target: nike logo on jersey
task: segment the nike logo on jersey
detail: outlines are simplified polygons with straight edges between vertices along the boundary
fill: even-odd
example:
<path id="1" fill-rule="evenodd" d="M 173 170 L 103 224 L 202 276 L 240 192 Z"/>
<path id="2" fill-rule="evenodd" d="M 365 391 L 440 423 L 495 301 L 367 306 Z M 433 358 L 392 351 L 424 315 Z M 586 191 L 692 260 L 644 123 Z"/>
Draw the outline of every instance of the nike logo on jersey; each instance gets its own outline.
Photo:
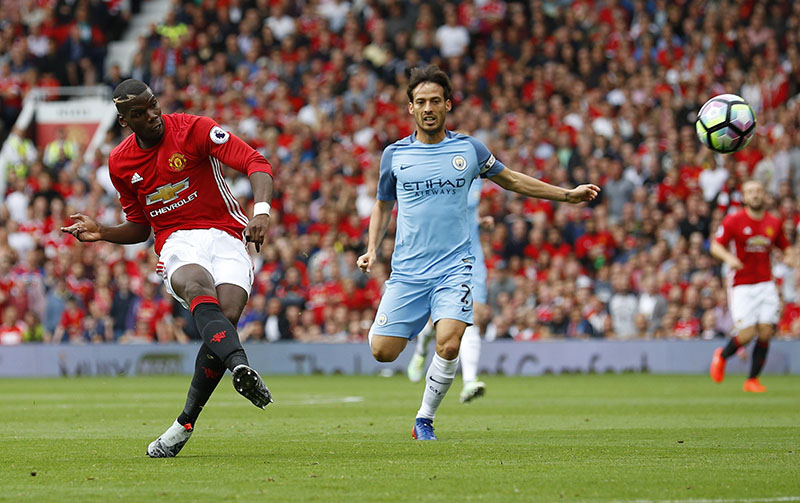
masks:
<path id="1" fill-rule="evenodd" d="M 131 184 L 134 184 L 143 181 L 143 178 L 137 173 L 139 172 L 135 172 L 132 177 L 131 180 Z"/>
<path id="2" fill-rule="evenodd" d="M 408 169 L 409 168 L 413 166 L 410 165 L 401 165 L 399 169 L 402 170 Z"/>

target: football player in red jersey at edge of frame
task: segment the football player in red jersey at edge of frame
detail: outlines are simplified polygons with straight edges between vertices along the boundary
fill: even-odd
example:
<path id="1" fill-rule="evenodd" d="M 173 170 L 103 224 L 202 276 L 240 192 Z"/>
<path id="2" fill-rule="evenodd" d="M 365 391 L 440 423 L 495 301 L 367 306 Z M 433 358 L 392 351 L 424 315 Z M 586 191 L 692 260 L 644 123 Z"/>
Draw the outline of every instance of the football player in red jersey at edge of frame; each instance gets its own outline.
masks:
<path id="1" fill-rule="evenodd" d="M 729 304 L 736 334 L 725 347 L 715 350 L 710 368 L 710 375 L 715 382 L 721 382 L 724 377 L 726 360 L 755 337 L 757 338 L 753 351 L 750 373 L 742 388 L 747 392 L 763 392 L 767 390 L 760 382 L 758 377 L 764 365 L 769 345 L 780 315 L 780 301 L 776 285 L 772 278 L 770 254 L 774 246 L 784 249 L 790 245 L 782 230 L 782 221 L 764 210 L 765 190 L 759 181 L 751 180 L 744 183 L 742 187 L 744 209 L 726 216 L 719 227 L 710 247 L 710 254 L 725 263 L 730 270 Z"/>
<path id="2" fill-rule="evenodd" d="M 257 372 L 250 367 L 235 327 L 248 299 L 254 276 L 253 265 L 245 242 L 253 242 L 258 251 L 268 231 L 273 182 L 271 166 L 263 156 L 209 118 L 178 113 L 162 115 L 159 103 L 148 85 L 131 78 L 117 85 L 113 96 L 120 124 L 134 132 L 112 150 L 109 159 L 109 172 L 125 213 L 125 222 L 115 226 L 100 225 L 94 218 L 80 214 L 72 215 L 73 224 L 61 229 L 83 242 L 104 241 L 121 244 L 145 242 L 154 231 L 155 251 L 159 256 L 158 269 L 169 293 L 191 312 L 203 341 L 197 356 L 194 373 L 183 412 L 165 432 L 148 446 L 147 455 L 156 458 L 176 456 L 191 436 L 198 416 L 227 369 L 232 371 L 234 389 L 261 409 L 273 401 L 270 392 Z M 221 171 L 222 163 L 247 174 L 250 180 L 255 202 L 253 218 L 249 220 L 227 186 Z"/>

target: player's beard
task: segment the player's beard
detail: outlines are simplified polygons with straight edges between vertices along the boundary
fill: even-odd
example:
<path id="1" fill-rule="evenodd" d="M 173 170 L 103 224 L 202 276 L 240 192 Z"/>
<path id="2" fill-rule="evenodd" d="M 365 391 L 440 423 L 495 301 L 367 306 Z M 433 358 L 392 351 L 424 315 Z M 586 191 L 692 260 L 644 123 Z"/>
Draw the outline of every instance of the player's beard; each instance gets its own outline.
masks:
<path id="1" fill-rule="evenodd" d="M 435 114 L 428 116 L 420 116 L 417 122 L 417 127 L 426 134 L 430 136 L 435 136 L 439 134 L 444 128 L 444 122 L 443 118 L 439 117 Z M 434 124 L 429 126 L 425 122 L 425 118 L 432 116 L 435 120 Z"/>
<path id="2" fill-rule="evenodd" d="M 746 208 L 747 208 L 754 212 L 761 212 L 764 208 L 764 202 L 760 202 L 756 204 L 752 203 L 747 203 L 745 204 Z"/>

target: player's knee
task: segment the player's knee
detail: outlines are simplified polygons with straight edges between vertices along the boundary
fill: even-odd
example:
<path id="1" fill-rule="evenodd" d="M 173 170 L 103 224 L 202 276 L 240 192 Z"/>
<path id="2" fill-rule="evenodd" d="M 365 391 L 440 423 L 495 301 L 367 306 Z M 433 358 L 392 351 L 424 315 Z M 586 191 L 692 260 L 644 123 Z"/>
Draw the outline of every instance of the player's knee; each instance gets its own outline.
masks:
<path id="1" fill-rule="evenodd" d="M 217 294 L 215 288 L 210 288 L 202 282 L 188 281 L 182 287 L 183 294 L 182 296 L 185 300 L 190 301 L 199 296 L 211 296 L 216 298 Z"/>
<path id="2" fill-rule="evenodd" d="M 761 326 L 758 331 L 757 340 L 760 342 L 768 342 L 774 334 L 774 329 L 770 326 Z"/>
<path id="3" fill-rule="evenodd" d="M 407 343 L 407 339 L 398 337 L 378 335 L 373 333 L 371 328 L 368 337 L 372 354 L 376 361 L 381 362 L 393 362 L 403 350 Z"/>
<path id="4" fill-rule="evenodd" d="M 389 348 L 382 347 L 378 347 L 372 346 L 372 354 L 376 361 L 381 362 L 392 362 L 397 358 L 398 354 Z"/>
<path id="5" fill-rule="evenodd" d="M 213 279 L 209 273 L 200 266 L 192 265 L 184 265 L 176 270 L 171 277 L 171 285 L 176 294 L 188 302 L 199 296 L 210 296 L 217 297 L 217 293 Z"/>
<path id="6" fill-rule="evenodd" d="M 235 325 L 237 324 L 242 310 L 239 306 L 224 305 L 226 304 L 221 303 L 221 309 L 225 317 Z"/>
<path id="7" fill-rule="evenodd" d="M 460 339 L 456 338 L 451 338 L 440 344 L 437 341 L 437 354 L 441 357 L 446 360 L 452 360 L 456 358 L 459 354 L 460 346 Z"/>

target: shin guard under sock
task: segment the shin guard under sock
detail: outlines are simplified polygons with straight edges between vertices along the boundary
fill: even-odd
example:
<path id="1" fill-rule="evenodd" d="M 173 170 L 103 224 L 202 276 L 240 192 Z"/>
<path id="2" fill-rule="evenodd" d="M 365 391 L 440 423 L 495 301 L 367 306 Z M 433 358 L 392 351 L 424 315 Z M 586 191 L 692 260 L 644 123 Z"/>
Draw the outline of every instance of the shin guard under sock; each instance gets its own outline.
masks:
<path id="1" fill-rule="evenodd" d="M 764 365 L 769 347 L 769 340 L 763 341 L 757 340 L 753 350 L 751 368 L 749 378 L 754 378 L 759 376 Z"/>
<path id="2" fill-rule="evenodd" d="M 195 369 L 183 411 L 177 420 L 180 425 L 190 424 L 194 425 L 200 413 L 217 386 L 225 372 L 226 368 L 221 360 L 208 347 L 204 342 L 197 355 Z"/>
<path id="3" fill-rule="evenodd" d="M 425 381 L 425 389 L 421 406 L 417 413 L 416 417 L 434 419 L 436 411 L 450 387 L 456 374 L 459 360 L 457 356 L 454 360 L 445 360 L 435 352 L 432 361 L 428 369 Z"/>
<path id="4" fill-rule="evenodd" d="M 721 355 L 725 360 L 731 356 L 736 353 L 741 346 L 741 344 L 738 339 L 738 337 L 732 337 L 722 351 Z"/>
<path id="5" fill-rule="evenodd" d="M 199 296 L 191 301 L 191 311 L 195 322 L 204 342 L 213 354 L 223 362 L 226 368 L 231 370 L 240 364 L 247 364 L 247 359 L 241 344 L 235 327 L 224 315 L 216 298 L 211 296 Z"/>

